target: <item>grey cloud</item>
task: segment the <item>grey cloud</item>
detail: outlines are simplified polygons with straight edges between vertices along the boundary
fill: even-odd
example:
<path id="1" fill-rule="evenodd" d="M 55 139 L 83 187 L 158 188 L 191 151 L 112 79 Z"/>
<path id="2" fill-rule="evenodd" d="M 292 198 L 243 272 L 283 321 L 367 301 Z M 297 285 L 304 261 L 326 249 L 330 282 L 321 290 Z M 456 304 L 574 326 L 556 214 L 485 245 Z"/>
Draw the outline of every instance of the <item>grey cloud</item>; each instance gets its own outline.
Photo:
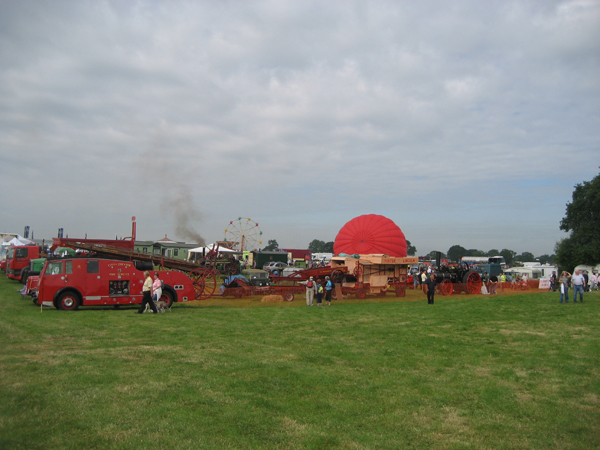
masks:
<path id="1" fill-rule="evenodd" d="M 582 169 L 577 160 L 594 161 L 598 151 L 599 38 L 600 6 L 595 1 L 507 2 L 367 2 L 98 2 L 2 2 L 0 8 L 0 147 L 2 188 L 10 184 L 21 197 L 3 200 L 2 228 L 20 228 L 34 197 L 40 212 L 29 220 L 47 224 L 56 192 L 71 198 L 60 205 L 64 217 L 79 234 L 92 230 L 100 234 L 121 221 L 127 235 L 129 215 L 137 215 L 144 238 L 159 238 L 177 226 L 174 212 L 146 215 L 143 199 L 178 195 L 203 214 L 191 217 L 207 240 L 219 239 L 224 223 L 241 214 L 263 222 L 273 237 L 289 246 L 305 246 L 312 238 L 334 237 L 338 229 L 355 214 L 384 211 L 415 235 L 407 237 L 425 252 L 432 229 L 428 223 L 442 217 L 452 234 L 444 239 L 469 247 L 473 228 L 499 222 L 488 248 L 519 246 L 504 216 L 517 213 L 529 227 L 543 226 L 538 249 L 549 253 L 561 234 L 557 227 L 574 184 L 597 174 L 594 163 Z M 162 168 L 155 176 L 163 181 L 141 184 L 137 174 L 150 154 Z M 540 191 L 519 187 L 525 181 L 550 180 L 551 203 Z M 64 172 L 69 176 L 37 179 L 31 184 L 23 174 L 28 170 L 37 175 Z M 48 178 L 53 181 L 53 189 L 45 189 Z"/>

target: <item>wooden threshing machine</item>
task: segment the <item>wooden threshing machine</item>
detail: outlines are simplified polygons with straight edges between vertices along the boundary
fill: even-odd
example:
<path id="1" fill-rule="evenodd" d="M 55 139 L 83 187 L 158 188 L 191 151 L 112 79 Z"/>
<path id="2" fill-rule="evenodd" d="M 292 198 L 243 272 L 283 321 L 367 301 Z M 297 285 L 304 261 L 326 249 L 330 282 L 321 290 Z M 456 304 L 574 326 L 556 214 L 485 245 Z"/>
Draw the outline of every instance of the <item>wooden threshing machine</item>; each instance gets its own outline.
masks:
<path id="1" fill-rule="evenodd" d="M 409 265 L 418 263 L 418 257 L 392 257 L 386 254 L 367 254 L 355 256 L 334 256 L 331 261 L 332 278 L 336 284 L 336 291 L 333 297 L 339 297 L 341 288 L 341 294 L 354 294 L 357 298 L 364 299 L 368 295 L 385 296 L 390 289 L 397 297 L 404 297 L 406 286 Z"/>

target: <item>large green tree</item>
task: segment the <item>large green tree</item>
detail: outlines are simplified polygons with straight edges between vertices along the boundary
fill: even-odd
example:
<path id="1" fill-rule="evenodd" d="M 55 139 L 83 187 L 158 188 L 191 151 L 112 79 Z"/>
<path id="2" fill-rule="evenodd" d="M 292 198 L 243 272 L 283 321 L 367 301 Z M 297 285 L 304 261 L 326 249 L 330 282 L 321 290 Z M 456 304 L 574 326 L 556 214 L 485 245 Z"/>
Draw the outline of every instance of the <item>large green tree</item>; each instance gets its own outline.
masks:
<path id="1" fill-rule="evenodd" d="M 459 245 L 452 245 L 454 246 L 450 247 L 447 253 L 447 256 L 450 261 L 456 262 L 460 262 L 461 258 L 464 256 L 466 256 L 468 251 L 463 247 Z"/>
<path id="2" fill-rule="evenodd" d="M 266 245 L 263 249 L 263 251 L 273 251 L 279 248 L 279 246 L 276 240 L 269 240 L 267 246 Z"/>
<path id="3" fill-rule="evenodd" d="M 515 260 L 522 262 L 535 262 L 536 259 L 534 255 L 530 252 L 524 252 L 520 255 L 515 256 Z"/>
<path id="4" fill-rule="evenodd" d="M 540 264 L 552 264 L 554 263 L 555 255 L 549 255 L 545 254 L 540 256 L 537 258 L 539 260 Z"/>
<path id="5" fill-rule="evenodd" d="M 415 256 L 417 250 L 415 246 L 413 246 L 409 240 L 406 240 L 407 248 L 407 255 L 410 256 Z"/>
<path id="6" fill-rule="evenodd" d="M 315 239 L 308 244 L 308 250 L 312 253 L 333 253 L 333 249 L 334 243 L 333 241 L 327 242 L 321 240 Z"/>
<path id="7" fill-rule="evenodd" d="M 561 268 L 569 270 L 580 264 L 594 265 L 600 263 L 600 174 L 593 179 L 582 183 L 575 186 L 572 202 L 567 203 L 566 214 L 560 223 L 560 229 L 570 233 L 569 237 L 557 242 L 555 249 L 556 253 L 556 260 Z"/>
<path id="8" fill-rule="evenodd" d="M 506 265 L 510 265 L 509 266 L 513 264 L 515 256 L 516 256 L 516 252 L 508 249 L 504 249 L 498 253 L 505 258 Z"/>

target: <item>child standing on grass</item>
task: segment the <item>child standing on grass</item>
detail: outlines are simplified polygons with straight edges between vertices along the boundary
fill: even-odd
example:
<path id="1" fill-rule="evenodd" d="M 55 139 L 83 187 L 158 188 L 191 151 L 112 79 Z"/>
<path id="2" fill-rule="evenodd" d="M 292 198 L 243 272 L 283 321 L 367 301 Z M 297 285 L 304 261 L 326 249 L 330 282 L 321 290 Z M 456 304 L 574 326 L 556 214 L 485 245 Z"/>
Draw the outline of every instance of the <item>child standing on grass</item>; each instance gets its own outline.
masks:
<path id="1" fill-rule="evenodd" d="M 318 280 L 317 287 L 317 292 L 316 296 L 317 300 L 317 306 L 321 306 L 322 302 L 322 298 L 323 292 L 324 290 L 320 280 Z"/>

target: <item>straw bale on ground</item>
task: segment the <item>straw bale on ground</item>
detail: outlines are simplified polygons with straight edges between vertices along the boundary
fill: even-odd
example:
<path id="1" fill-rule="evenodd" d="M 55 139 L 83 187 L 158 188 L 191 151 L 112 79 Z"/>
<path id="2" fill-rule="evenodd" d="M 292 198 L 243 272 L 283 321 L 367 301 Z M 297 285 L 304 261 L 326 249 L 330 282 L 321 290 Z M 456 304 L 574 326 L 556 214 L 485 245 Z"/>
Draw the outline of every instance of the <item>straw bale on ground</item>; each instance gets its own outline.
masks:
<path id="1" fill-rule="evenodd" d="M 262 296 L 261 302 L 283 302 L 284 300 L 283 296 L 279 295 L 268 295 L 263 297 Z"/>

